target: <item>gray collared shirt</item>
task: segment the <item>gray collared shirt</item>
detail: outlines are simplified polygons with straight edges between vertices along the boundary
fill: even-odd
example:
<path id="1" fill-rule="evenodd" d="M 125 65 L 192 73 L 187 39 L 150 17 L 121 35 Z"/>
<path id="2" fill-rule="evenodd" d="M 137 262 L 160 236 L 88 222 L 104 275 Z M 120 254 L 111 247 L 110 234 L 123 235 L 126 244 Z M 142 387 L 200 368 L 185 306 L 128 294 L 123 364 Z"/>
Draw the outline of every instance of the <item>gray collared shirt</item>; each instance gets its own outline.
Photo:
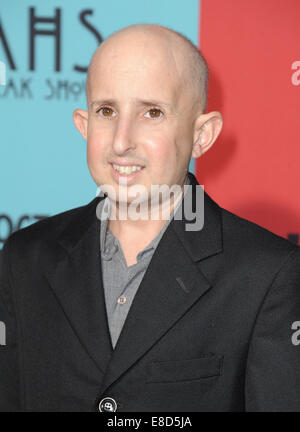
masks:
<path id="1" fill-rule="evenodd" d="M 108 227 L 109 212 L 110 206 L 108 201 L 105 212 L 102 213 L 103 205 L 110 198 L 106 198 L 100 202 L 98 210 L 101 217 L 100 240 L 102 275 L 108 321 L 113 349 L 115 347 L 135 295 L 146 271 L 154 252 L 180 204 L 182 200 L 182 197 L 169 217 L 163 227 L 153 240 L 141 251 L 136 255 L 137 262 L 128 267 L 118 238 L 114 236 Z M 185 184 L 190 184 L 188 177 Z"/>

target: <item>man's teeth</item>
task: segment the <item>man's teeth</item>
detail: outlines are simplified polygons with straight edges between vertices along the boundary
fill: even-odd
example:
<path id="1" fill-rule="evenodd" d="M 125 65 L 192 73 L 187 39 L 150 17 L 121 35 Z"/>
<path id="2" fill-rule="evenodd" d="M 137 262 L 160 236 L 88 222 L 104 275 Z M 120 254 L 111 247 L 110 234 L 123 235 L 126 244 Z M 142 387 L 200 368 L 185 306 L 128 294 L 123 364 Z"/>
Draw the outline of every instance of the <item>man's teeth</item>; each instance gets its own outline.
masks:
<path id="1" fill-rule="evenodd" d="M 140 166 L 121 166 L 114 164 L 113 165 L 114 169 L 117 171 L 121 174 L 130 174 L 136 171 L 138 171 L 142 169 L 142 167 Z"/>

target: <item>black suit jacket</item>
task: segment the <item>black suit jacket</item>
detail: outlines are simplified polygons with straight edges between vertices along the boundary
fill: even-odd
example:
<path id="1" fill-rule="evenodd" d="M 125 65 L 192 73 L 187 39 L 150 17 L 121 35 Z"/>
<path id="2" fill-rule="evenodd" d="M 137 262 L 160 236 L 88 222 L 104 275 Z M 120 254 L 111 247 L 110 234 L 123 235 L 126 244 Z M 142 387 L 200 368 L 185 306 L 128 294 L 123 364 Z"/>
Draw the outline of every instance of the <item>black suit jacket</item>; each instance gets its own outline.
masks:
<path id="1" fill-rule="evenodd" d="M 197 232 L 185 230 L 185 220 L 172 220 L 161 240 L 134 299 L 115 349 L 112 349 L 107 319 L 101 273 L 99 238 L 100 222 L 96 216 L 96 207 L 101 198 L 97 197 L 87 205 L 53 216 L 13 233 L 6 242 L 3 251 L 3 269 L 1 273 L 0 318 L 6 325 L 6 345 L 0 347 L 0 410 L 45 411 L 97 411 L 99 401 L 107 396 L 115 399 L 118 411 L 300 411 L 300 347 L 292 343 L 292 323 L 300 320 L 300 247 L 220 207 L 205 192 L 205 218 L 203 230 Z M 189 173 L 194 192 L 198 181 Z"/>

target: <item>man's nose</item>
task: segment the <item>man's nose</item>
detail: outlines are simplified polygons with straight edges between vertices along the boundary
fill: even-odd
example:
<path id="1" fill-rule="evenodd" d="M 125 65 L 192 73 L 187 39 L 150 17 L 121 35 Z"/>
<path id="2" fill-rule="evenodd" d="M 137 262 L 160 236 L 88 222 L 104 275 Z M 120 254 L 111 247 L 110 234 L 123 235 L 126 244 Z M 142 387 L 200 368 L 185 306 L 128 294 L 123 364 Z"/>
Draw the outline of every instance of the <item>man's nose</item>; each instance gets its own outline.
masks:
<path id="1" fill-rule="evenodd" d="M 117 119 L 113 140 L 113 149 L 116 154 L 122 154 L 127 152 L 135 148 L 135 143 L 133 133 L 134 126 L 132 120 L 129 118 L 125 118 L 121 119 Z"/>

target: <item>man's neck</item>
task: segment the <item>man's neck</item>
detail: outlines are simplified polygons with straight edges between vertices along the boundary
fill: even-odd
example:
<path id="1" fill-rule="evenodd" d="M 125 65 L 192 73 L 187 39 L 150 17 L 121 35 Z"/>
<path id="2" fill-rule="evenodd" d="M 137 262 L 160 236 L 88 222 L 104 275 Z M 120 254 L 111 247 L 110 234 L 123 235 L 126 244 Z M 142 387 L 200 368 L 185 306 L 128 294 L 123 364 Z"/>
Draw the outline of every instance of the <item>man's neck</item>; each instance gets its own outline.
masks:
<path id="1" fill-rule="evenodd" d="M 127 238 L 134 242 L 141 236 L 144 238 L 147 245 L 158 234 L 172 214 L 174 210 L 181 200 L 184 192 L 184 186 L 187 183 L 188 175 L 187 173 L 183 183 L 181 186 L 181 191 L 174 199 L 170 199 L 169 202 L 164 202 L 163 209 L 161 203 L 159 204 L 159 208 L 157 212 L 151 212 L 150 205 L 147 214 L 147 219 L 141 219 L 133 220 L 129 217 L 131 212 L 127 212 L 128 217 L 124 220 L 120 220 L 118 216 L 118 209 L 114 208 L 114 213 L 117 217 L 113 219 L 109 219 L 108 223 L 108 227 L 110 230 L 119 240 Z M 152 219 L 150 214 L 156 214 L 159 218 Z"/>

